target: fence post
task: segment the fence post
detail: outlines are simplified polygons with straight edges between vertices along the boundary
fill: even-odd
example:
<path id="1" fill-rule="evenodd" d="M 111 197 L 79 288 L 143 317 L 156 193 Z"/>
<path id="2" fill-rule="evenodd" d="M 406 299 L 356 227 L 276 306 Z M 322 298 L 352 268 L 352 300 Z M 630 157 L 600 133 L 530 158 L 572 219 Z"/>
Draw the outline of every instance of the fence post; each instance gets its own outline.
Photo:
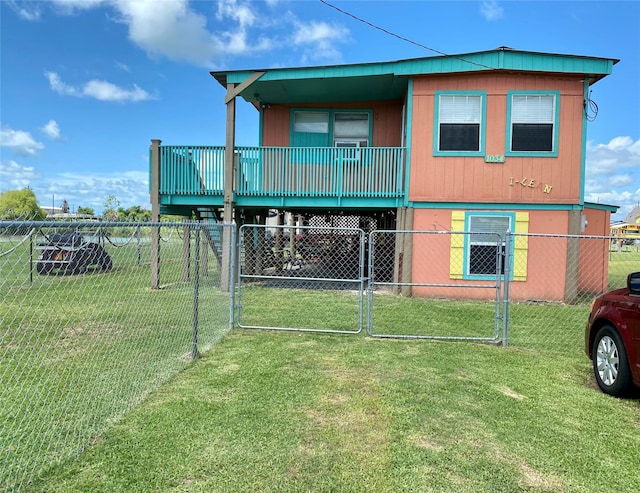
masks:
<path id="1" fill-rule="evenodd" d="M 238 259 L 239 259 L 240 247 L 239 243 L 236 238 L 237 229 L 233 224 L 231 225 L 223 225 L 223 229 L 225 228 L 230 229 L 230 234 L 231 244 L 235 247 L 231 249 L 230 261 L 231 263 L 229 270 L 234 276 L 237 281 L 237 288 L 239 292 L 240 274 L 240 267 Z M 229 330 L 233 329 L 235 322 L 235 318 L 234 318 L 236 306 L 236 300 L 235 296 L 236 288 L 236 282 L 230 286 L 229 293 Z"/>
<path id="2" fill-rule="evenodd" d="M 183 282 L 188 282 L 190 277 L 190 250 L 191 232 L 191 228 L 189 220 L 184 220 L 183 238 L 182 261 L 182 278 Z"/>
<path id="3" fill-rule="evenodd" d="M 141 237 L 140 226 L 136 226 L 136 230 L 137 252 L 137 264 L 135 265 L 140 266 L 141 264 Z"/>
<path id="4" fill-rule="evenodd" d="M 510 297 L 510 281 L 512 266 L 512 243 L 514 243 L 512 234 L 508 229 L 505 235 L 505 253 L 503 279 L 503 295 L 502 326 L 502 346 L 506 348 L 508 341 L 509 319 Z"/>
<path id="5" fill-rule="evenodd" d="M 192 359 L 196 359 L 198 355 L 198 328 L 199 290 L 200 248 L 200 225 L 198 224 L 195 231 L 195 254 L 194 277 L 193 325 L 192 347 L 192 351 L 191 355 Z"/>
<path id="6" fill-rule="evenodd" d="M 152 210 L 152 222 L 156 223 L 160 223 L 160 207 L 159 203 L 160 189 L 160 175 L 161 171 L 160 160 L 160 148 L 161 140 L 153 138 L 150 151 L 151 185 L 151 190 L 150 195 Z M 153 226 L 151 237 L 151 256 L 150 260 L 151 268 L 151 289 L 160 289 L 160 226 Z"/>

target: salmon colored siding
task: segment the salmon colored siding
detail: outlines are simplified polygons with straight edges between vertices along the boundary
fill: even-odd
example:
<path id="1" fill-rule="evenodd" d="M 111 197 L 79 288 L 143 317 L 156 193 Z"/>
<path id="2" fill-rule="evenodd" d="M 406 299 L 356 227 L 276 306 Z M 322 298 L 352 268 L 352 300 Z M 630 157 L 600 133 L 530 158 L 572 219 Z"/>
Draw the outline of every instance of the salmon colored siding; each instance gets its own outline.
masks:
<path id="1" fill-rule="evenodd" d="M 289 106 L 283 105 L 274 105 L 263 110 L 263 146 L 289 146 L 291 126 L 290 117 L 292 109 L 309 108 L 342 109 L 353 109 L 373 111 L 373 130 L 372 147 L 401 147 L 402 117 L 402 102 L 392 101 L 390 102 L 367 102 L 347 104 L 342 103 L 310 105 L 311 104 Z"/>
<path id="2" fill-rule="evenodd" d="M 579 266 L 579 290 L 583 292 L 598 294 L 608 289 L 608 261 L 609 249 L 611 245 L 608 239 L 585 238 L 580 240 Z M 586 220 L 586 226 L 583 234 L 587 236 L 609 236 L 610 232 L 610 212 L 596 209 L 585 208 L 583 212 Z M 601 258 L 601 263 L 596 260 Z"/>
<path id="3" fill-rule="evenodd" d="M 530 236 L 528 240 L 526 260 L 526 278 L 522 281 L 513 281 L 510 286 L 511 300 L 564 300 L 565 293 L 568 239 L 564 238 Z M 413 261 L 412 279 L 413 283 L 443 283 L 467 285 L 472 284 L 491 284 L 487 281 L 475 281 L 467 279 L 451 279 L 450 270 L 451 235 L 417 235 L 414 244 L 414 252 L 425 251 L 425 247 L 420 247 L 420 242 L 435 242 L 429 246 L 430 260 L 426 269 L 424 262 Z M 529 211 L 528 232 L 550 235 L 566 235 L 568 230 L 569 216 L 568 211 Z M 475 288 L 414 287 L 413 295 L 417 296 L 483 299 L 488 300 L 495 296 L 495 288 Z M 444 209 L 416 209 L 414 213 L 414 229 L 428 231 L 450 231 L 452 210 Z"/>
<path id="4" fill-rule="evenodd" d="M 580 191 L 582 152 L 583 82 L 580 78 L 562 80 L 549 76 L 534 77 L 528 76 L 455 75 L 444 77 L 419 77 L 414 80 L 413 99 L 410 200 L 414 201 L 543 203 L 572 204 L 580 202 Z M 507 93 L 513 90 L 560 91 L 557 103 L 560 107 L 557 157 L 530 157 L 506 156 L 504 163 L 485 163 L 483 157 L 434 156 L 433 136 L 436 91 L 486 91 L 485 155 L 505 155 L 507 151 L 506 132 L 507 116 Z"/>
<path id="5" fill-rule="evenodd" d="M 290 110 L 287 106 L 273 105 L 272 107 L 263 109 L 262 138 L 262 146 L 284 147 L 289 146 L 290 134 Z"/>

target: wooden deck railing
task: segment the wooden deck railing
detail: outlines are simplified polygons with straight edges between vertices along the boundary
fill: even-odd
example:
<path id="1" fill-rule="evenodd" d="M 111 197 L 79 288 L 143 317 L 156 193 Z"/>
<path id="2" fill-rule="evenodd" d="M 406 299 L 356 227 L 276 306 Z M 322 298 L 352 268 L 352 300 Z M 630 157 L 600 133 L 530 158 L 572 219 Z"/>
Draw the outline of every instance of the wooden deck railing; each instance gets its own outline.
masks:
<path id="1" fill-rule="evenodd" d="M 235 151 L 236 159 L 235 194 L 239 196 L 284 197 L 290 196 L 305 197 L 348 197 L 387 198 L 400 197 L 404 194 L 403 175 L 406 148 L 398 147 L 338 148 L 334 147 L 237 147 Z M 160 146 L 160 195 L 221 195 L 224 190 L 224 147 L 204 146 Z"/>

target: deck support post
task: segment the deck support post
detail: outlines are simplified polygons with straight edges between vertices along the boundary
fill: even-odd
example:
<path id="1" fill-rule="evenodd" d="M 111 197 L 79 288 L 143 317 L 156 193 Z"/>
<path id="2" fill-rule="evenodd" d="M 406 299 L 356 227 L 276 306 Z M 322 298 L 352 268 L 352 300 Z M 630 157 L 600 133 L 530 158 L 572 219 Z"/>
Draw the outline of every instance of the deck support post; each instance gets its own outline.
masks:
<path id="1" fill-rule="evenodd" d="M 403 283 L 410 283 L 412 278 L 411 274 L 412 266 L 412 254 L 413 256 L 412 243 L 413 239 L 411 234 L 404 233 L 396 234 L 394 262 L 394 282 Z M 401 207 L 397 209 L 396 219 L 397 218 L 396 228 L 400 231 L 411 231 L 413 227 L 413 208 Z M 406 286 L 396 286 L 394 293 L 409 297 L 412 295 L 412 291 L 411 286 Z"/>
<path id="2" fill-rule="evenodd" d="M 233 203 L 233 199 L 235 168 L 235 139 L 236 97 L 225 98 L 226 104 L 226 128 L 225 151 L 224 194 L 223 222 L 228 225 L 234 222 L 233 214 L 234 210 Z M 232 255 L 232 232 L 229 225 L 223 228 L 222 240 L 223 238 L 222 253 L 221 282 L 221 289 L 226 290 L 232 289 L 234 282 L 234 275 L 232 271 L 231 261 Z M 228 94 L 233 93 L 235 85 L 231 83 L 226 86 Z"/>
<path id="3" fill-rule="evenodd" d="M 150 220 L 154 223 L 160 223 L 160 175 L 161 171 L 160 164 L 160 146 L 162 141 L 158 139 L 152 139 L 150 150 L 151 185 L 150 198 L 152 215 Z M 151 257 L 150 261 L 151 273 L 151 289 L 160 289 L 160 226 L 153 226 L 151 233 Z"/>

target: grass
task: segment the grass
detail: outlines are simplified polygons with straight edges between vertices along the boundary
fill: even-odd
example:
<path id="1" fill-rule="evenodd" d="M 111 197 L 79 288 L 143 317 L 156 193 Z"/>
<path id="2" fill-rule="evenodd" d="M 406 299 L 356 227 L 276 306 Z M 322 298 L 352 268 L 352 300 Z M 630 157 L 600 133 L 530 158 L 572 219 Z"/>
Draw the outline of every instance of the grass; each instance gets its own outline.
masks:
<path id="1" fill-rule="evenodd" d="M 57 467 L 30 490 L 51 492 L 138 491 L 384 492 L 396 491 L 473 492 L 497 491 L 600 492 L 605 484 L 608 491 L 634 492 L 640 481 L 640 436 L 638 399 L 613 399 L 595 389 L 587 359 L 574 354 L 548 356 L 525 350 L 481 344 L 432 341 L 383 341 L 361 336 L 274 332 L 236 329 L 214 349 L 175 378 L 105 434 L 80 459 Z"/>
<path id="2" fill-rule="evenodd" d="M 461 342 L 377 340 L 363 335 L 337 335 L 236 329 L 225 337 L 228 295 L 217 290 L 217 272 L 202 279 L 200 314 L 203 357 L 190 364 L 193 285 L 182 280 L 181 242 L 163 244 L 162 291 L 149 290 L 148 250 L 131 247 L 113 250 L 114 271 L 80 276 L 38 276 L 29 284 L 27 246 L 22 247 L 20 261 L 0 262 L 3 289 L 8 287 L 0 305 L 0 423 L 0 462 L 28 471 L 35 479 L 26 491 L 167 491 L 286 491 L 375 492 L 400 491 L 471 492 L 498 491 L 599 492 L 604 484 L 613 491 L 636 491 L 640 480 L 640 408 L 638 399 L 613 399 L 596 390 L 582 339 L 589 303 L 568 306 L 520 303 L 511 305 L 510 347 Z M 243 291 L 243 325 L 357 330 L 360 299 L 354 293 L 250 287 Z M 373 324 L 383 333 L 484 337 L 493 335 L 495 312 L 492 303 L 416 299 L 376 294 L 373 304 Z M 613 252 L 609 269 L 622 280 L 638 252 Z M 0 478 L 14 477 L 7 468 L 0 468 Z M 77 459 L 78 444 L 83 447 L 93 444 Z"/>
<path id="3" fill-rule="evenodd" d="M 161 268 L 162 290 L 151 290 L 148 262 L 149 248 L 139 258 L 136 245 L 110 250 L 114 263 L 113 271 L 106 273 L 92 271 L 83 276 L 66 275 L 34 276 L 30 283 L 28 244 L 19 249 L 6 261 L 0 262 L 2 297 L 0 306 L 0 436 L 0 491 L 44 470 L 50 463 L 68 457 L 75 457 L 90 441 L 174 374 L 190 363 L 193 346 L 193 283 L 183 281 L 181 260 L 182 244 L 163 244 L 163 262 Z M 216 288 L 219 278 L 216 271 L 201 279 L 199 322 L 199 351 L 209 350 L 228 329 L 229 295 Z"/>

